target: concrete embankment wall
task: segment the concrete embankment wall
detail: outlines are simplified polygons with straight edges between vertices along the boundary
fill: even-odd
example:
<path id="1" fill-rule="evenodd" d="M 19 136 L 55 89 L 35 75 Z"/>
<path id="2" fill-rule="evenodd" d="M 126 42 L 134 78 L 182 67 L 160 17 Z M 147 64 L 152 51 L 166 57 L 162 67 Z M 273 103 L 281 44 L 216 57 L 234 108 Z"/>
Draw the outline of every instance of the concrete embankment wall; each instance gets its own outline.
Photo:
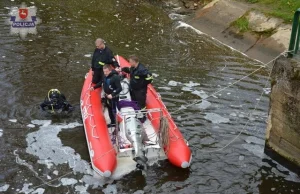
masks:
<path id="1" fill-rule="evenodd" d="M 300 165 L 300 62 L 290 59 L 284 57 L 280 57 L 276 62 L 272 71 L 271 77 L 272 77 L 271 83 L 272 85 L 268 123 L 266 137 L 266 144 L 271 148 L 284 157 L 295 164 Z"/>

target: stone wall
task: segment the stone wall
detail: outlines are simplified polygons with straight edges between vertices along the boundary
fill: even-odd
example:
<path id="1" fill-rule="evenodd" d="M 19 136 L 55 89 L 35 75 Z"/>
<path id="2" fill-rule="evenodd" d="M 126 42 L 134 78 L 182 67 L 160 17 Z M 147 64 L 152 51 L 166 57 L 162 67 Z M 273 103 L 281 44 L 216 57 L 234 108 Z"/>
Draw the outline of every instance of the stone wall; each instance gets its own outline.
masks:
<path id="1" fill-rule="evenodd" d="M 276 62 L 271 75 L 272 79 L 271 81 L 272 87 L 270 101 L 270 106 L 267 130 L 266 137 L 266 144 L 275 151 L 282 156 L 296 164 L 300 166 L 300 63 L 295 60 L 281 57 Z"/>

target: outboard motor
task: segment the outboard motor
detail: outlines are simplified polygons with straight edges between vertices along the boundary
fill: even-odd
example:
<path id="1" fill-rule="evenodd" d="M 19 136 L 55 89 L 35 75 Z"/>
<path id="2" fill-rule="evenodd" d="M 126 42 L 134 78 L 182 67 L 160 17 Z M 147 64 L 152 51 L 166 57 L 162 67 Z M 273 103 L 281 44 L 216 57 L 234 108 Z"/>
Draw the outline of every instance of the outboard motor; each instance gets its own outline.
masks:
<path id="1" fill-rule="evenodd" d="M 142 141 L 142 129 L 141 122 L 135 117 L 127 117 L 125 121 L 126 129 L 126 136 L 128 140 L 132 143 L 134 150 L 134 159 L 138 164 L 141 167 L 139 168 L 146 166 L 147 160 L 147 159 L 145 156 Z"/>
<path id="2" fill-rule="evenodd" d="M 123 79 L 121 83 L 122 87 L 122 91 L 120 94 L 120 101 L 119 103 L 120 107 L 120 111 L 122 115 L 126 115 L 125 118 L 123 125 L 125 124 L 125 129 L 126 137 L 130 142 L 132 145 L 134 149 L 133 154 L 133 158 L 137 163 L 137 168 L 144 170 L 147 166 L 147 160 L 148 160 L 145 155 L 144 148 L 142 141 L 143 141 L 142 133 L 143 127 L 142 129 L 142 124 L 137 117 L 137 115 L 131 113 L 134 113 L 136 108 L 133 106 L 137 104 L 131 101 L 131 97 L 129 93 L 129 84 L 127 79 Z M 128 114 L 125 113 L 130 113 Z"/>

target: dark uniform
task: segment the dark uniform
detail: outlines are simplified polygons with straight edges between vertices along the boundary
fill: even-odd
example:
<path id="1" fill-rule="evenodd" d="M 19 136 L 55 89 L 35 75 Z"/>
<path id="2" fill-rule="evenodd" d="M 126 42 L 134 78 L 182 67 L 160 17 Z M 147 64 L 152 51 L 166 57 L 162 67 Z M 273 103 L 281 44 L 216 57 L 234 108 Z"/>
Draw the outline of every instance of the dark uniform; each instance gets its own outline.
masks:
<path id="1" fill-rule="evenodd" d="M 45 111 L 46 109 L 52 113 L 58 112 L 61 111 L 71 111 L 73 108 L 67 101 L 65 96 L 56 89 L 53 89 L 48 92 L 48 96 L 46 96 L 44 102 L 40 104 L 41 109 Z"/>
<path id="2" fill-rule="evenodd" d="M 111 120 L 111 124 L 115 124 L 116 110 L 119 99 L 119 94 L 122 90 L 122 89 L 120 81 L 120 77 L 116 71 L 114 70 L 112 70 L 110 74 L 106 77 L 105 76 L 104 81 L 103 88 L 106 95 L 110 94 L 112 95 L 112 99 L 107 99 L 109 98 L 104 99 L 106 100 L 107 107 L 108 105 L 109 116 Z"/>
<path id="3" fill-rule="evenodd" d="M 129 71 L 130 71 L 130 83 L 132 100 L 137 102 L 141 110 L 146 108 L 146 101 L 147 89 L 147 85 L 153 81 L 153 79 L 152 75 L 140 62 L 136 68 L 131 67 Z"/>
<path id="4" fill-rule="evenodd" d="M 104 77 L 103 72 L 103 66 L 106 64 L 110 64 L 114 66 L 115 67 L 119 67 L 119 65 L 115 59 L 111 50 L 110 50 L 106 45 L 104 49 L 100 49 L 96 48 L 93 55 L 92 59 L 92 63 L 91 67 L 93 72 L 94 72 L 93 76 L 92 83 L 96 84 L 95 89 L 101 87 L 103 80 Z"/>

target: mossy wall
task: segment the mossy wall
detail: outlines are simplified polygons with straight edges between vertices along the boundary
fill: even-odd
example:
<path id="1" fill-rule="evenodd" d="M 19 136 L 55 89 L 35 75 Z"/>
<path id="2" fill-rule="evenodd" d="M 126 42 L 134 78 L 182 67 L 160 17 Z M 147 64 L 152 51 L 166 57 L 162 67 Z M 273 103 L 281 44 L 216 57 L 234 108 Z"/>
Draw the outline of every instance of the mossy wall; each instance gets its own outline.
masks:
<path id="1" fill-rule="evenodd" d="M 271 77 L 272 75 L 271 84 L 272 86 L 270 100 L 270 106 L 268 123 L 266 139 L 266 144 L 281 155 L 291 161 L 299 165 L 300 165 L 300 72 L 300 63 L 295 60 L 289 59 L 284 57 L 280 57 L 276 62 L 272 71 Z"/>

